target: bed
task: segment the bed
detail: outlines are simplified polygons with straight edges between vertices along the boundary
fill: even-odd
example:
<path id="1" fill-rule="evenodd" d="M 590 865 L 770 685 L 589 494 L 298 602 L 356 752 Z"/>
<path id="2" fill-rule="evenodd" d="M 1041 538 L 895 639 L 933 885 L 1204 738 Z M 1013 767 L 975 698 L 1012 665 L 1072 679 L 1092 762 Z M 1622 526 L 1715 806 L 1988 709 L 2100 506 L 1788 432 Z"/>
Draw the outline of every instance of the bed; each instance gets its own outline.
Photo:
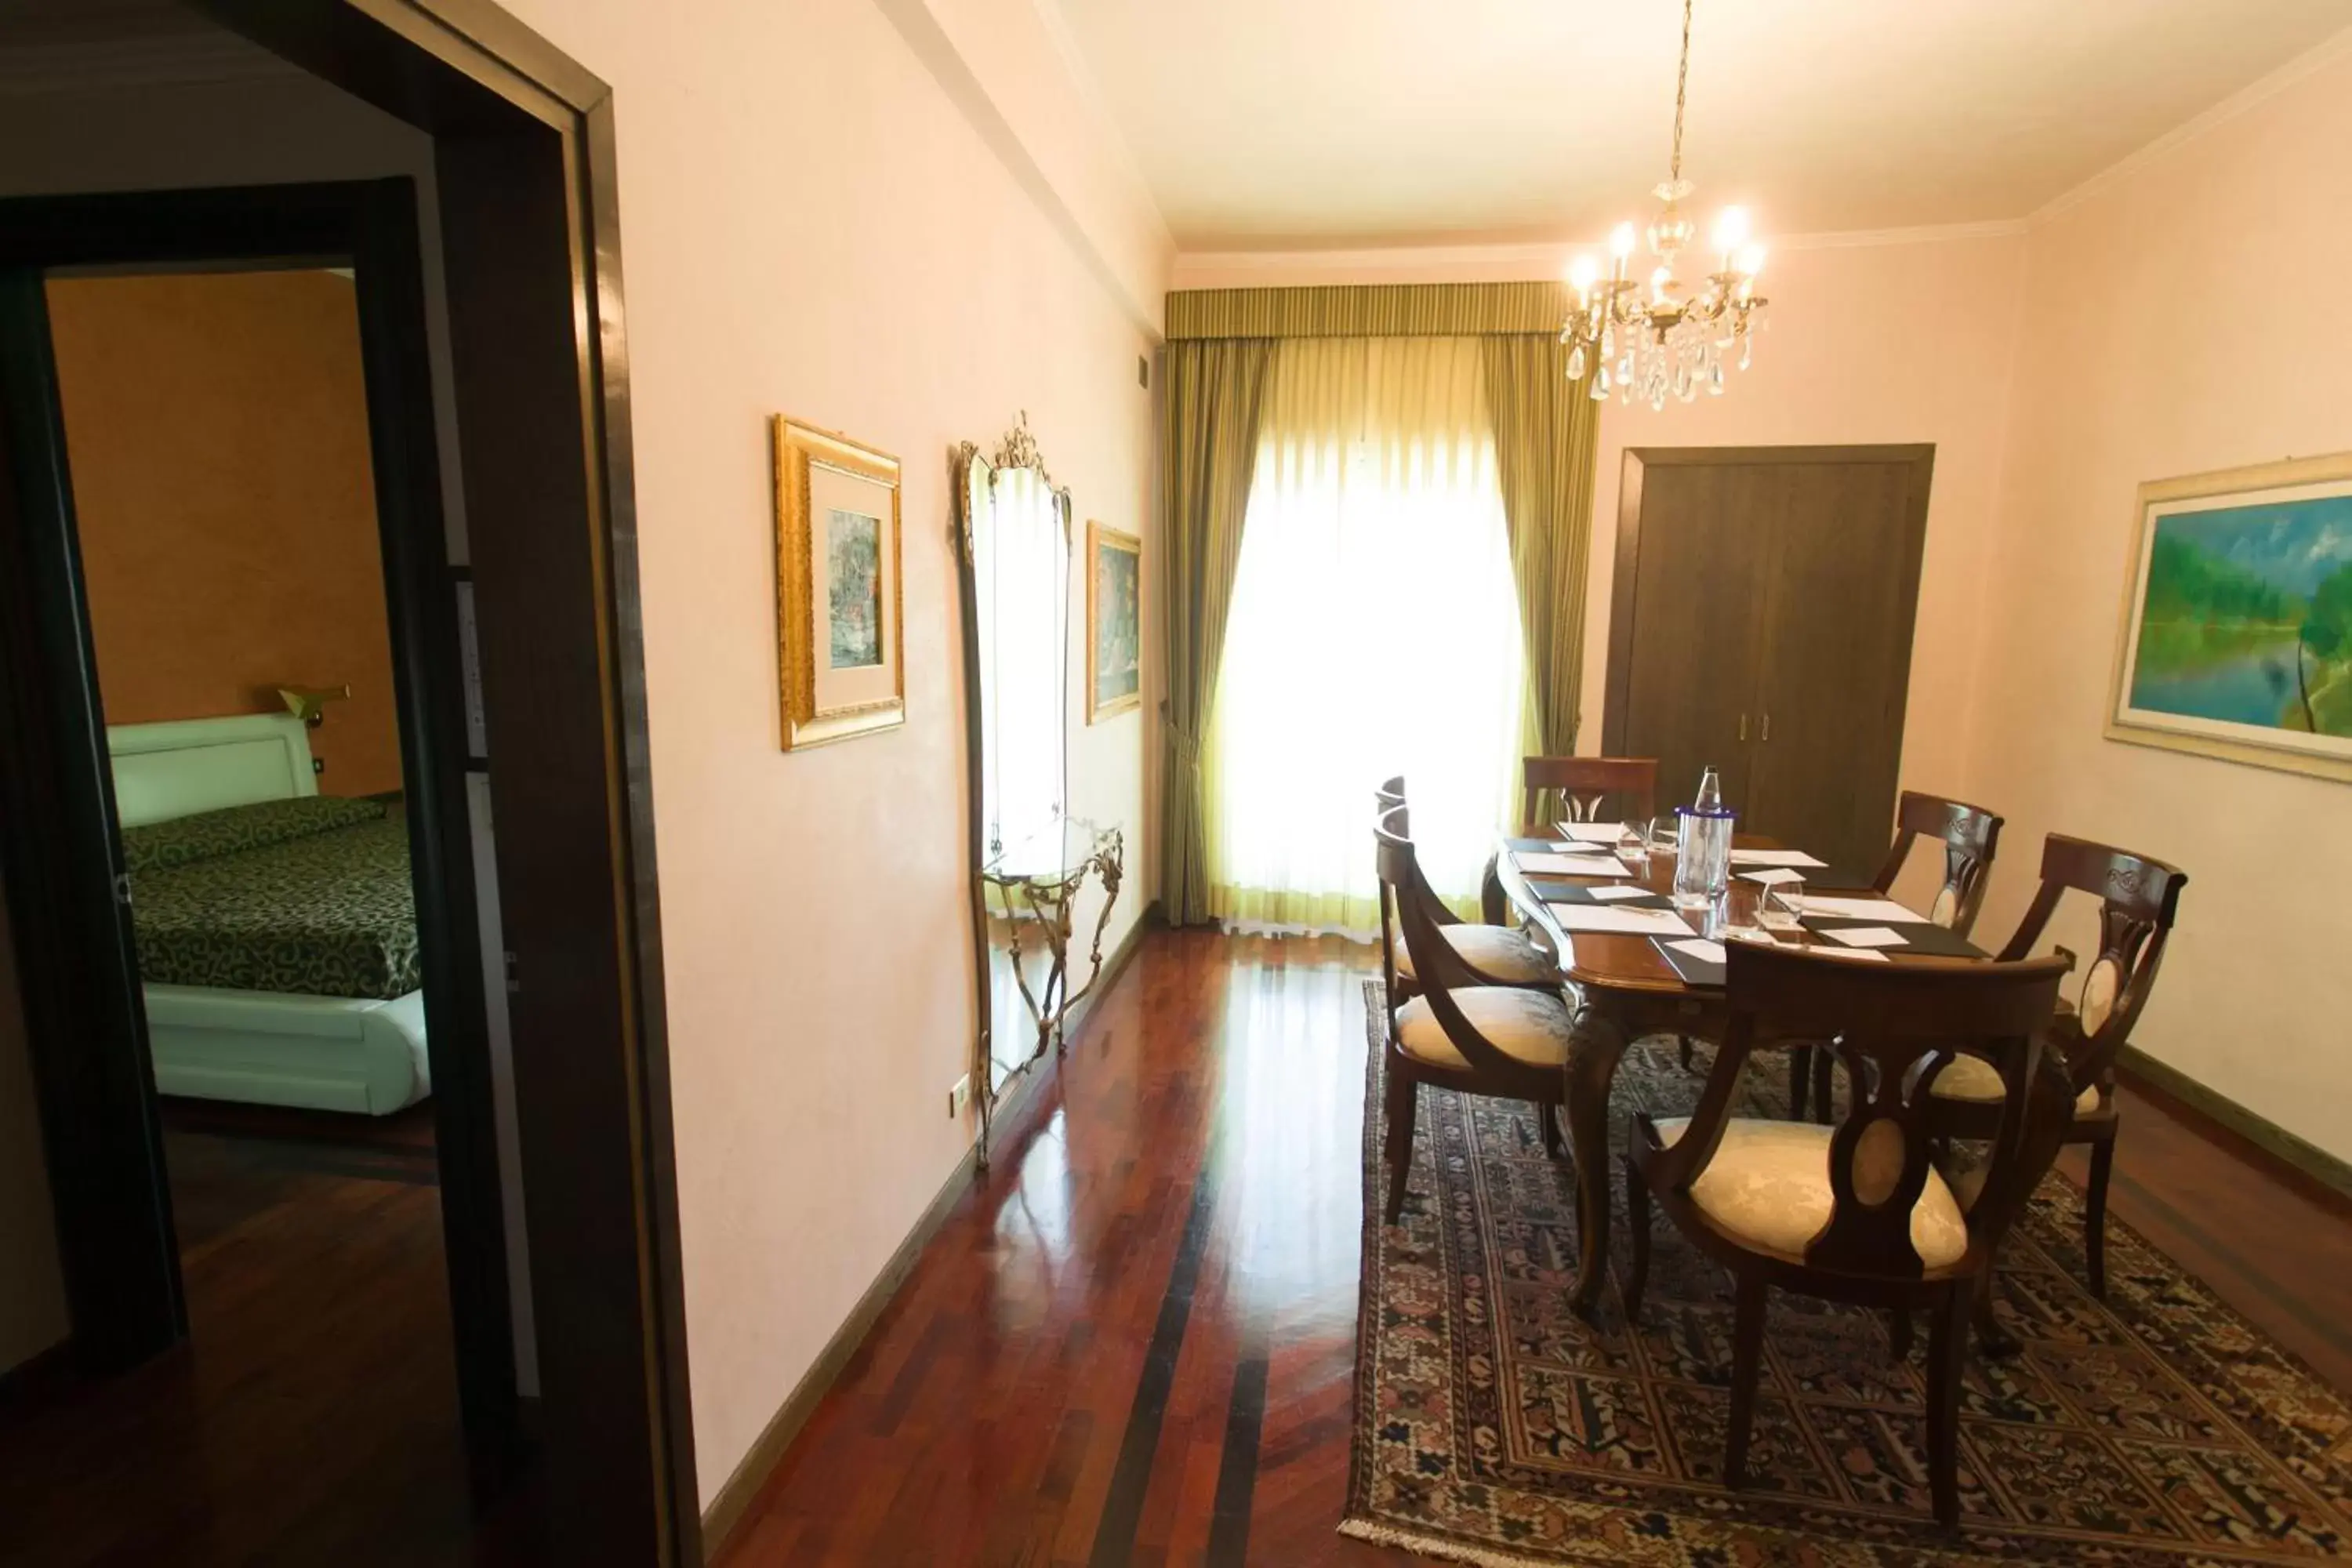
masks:
<path id="1" fill-rule="evenodd" d="M 156 1086 L 164 1094 L 383 1115 L 416 1102 L 431 1089 L 405 821 L 396 804 L 319 796 L 304 724 L 291 715 L 258 715 L 109 728 L 109 738 Z"/>

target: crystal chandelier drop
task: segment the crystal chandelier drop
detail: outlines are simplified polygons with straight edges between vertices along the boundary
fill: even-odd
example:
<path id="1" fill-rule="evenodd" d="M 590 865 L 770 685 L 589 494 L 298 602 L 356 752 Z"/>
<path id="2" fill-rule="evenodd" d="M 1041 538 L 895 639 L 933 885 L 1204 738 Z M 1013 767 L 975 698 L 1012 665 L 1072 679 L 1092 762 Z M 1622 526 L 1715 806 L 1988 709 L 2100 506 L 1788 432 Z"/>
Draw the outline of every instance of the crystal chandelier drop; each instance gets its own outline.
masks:
<path id="1" fill-rule="evenodd" d="M 1697 226 L 1681 209 L 1696 187 L 1680 175 L 1691 28 L 1692 0 L 1685 0 L 1669 178 L 1652 192 L 1663 203 L 1645 236 L 1656 263 L 1645 283 L 1628 276 L 1636 237 L 1632 223 L 1620 224 L 1612 236 L 1610 273 L 1604 281 L 1598 260 L 1589 254 L 1576 257 L 1568 274 L 1580 300 L 1562 329 L 1561 342 L 1570 347 L 1567 375 L 1575 380 L 1592 368 L 1588 395 L 1601 402 L 1614 390 L 1622 402 L 1642 399 L 1661 409 L 1670 397 L 1691 402 L 1703 386 L 1711 395 L 1723 393 L 1725 355 L 1734 355 L 1738 369 L 1748 368 L 1765 300 L 1753 292 L 1766 251 L 1749 238 L 1748 216 L 1739 206 L 1727 207 L 1717 216 L 1713 237 L 1717 263 L 1695 295 L 1675 277 L 1676 258 L 1696 236 Z"/>

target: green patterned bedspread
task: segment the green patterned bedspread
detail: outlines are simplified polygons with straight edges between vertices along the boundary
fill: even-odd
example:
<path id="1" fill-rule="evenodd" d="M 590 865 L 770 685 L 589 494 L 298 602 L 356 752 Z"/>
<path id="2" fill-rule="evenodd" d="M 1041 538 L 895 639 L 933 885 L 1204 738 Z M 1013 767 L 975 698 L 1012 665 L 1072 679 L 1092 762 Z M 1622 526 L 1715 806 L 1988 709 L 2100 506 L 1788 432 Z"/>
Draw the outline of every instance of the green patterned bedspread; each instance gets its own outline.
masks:
<path id="1" fill-rule="evenodd" d="M 133 873 L 132 905 L 142 980 L 156 983 L 315 995 L 395 998 L 421 986 L 421 971 L 404 816 L 394 815 Z"/>

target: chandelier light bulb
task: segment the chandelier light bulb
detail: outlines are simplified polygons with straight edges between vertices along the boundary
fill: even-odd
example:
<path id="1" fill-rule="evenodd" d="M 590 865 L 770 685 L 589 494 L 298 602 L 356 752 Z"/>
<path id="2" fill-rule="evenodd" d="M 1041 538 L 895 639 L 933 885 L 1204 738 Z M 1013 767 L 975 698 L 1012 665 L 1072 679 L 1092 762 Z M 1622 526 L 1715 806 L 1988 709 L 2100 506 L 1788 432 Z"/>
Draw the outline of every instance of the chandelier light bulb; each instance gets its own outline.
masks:
<path id="1" fill-rule="evenodd" d="M 1598 259 L 1590 254 L 1580 254 L 1572 259 L 1568 273 L 1569 279 L 1581 296 L 1588 296 L 1599 277 L 1600 269 Z"/>
<path id="2" fill-rule="evenodd" d="M 1752 278 L 1760 273 L 1767 258 L 1767 247 L 1759 243 L 1750 243 L 1739 247 L 1735 261 L 1735 269 L 1745 277 Z"/>
<path id="3" fill-rule="evenodd" d="M 1717 216 L 1714 230 L 1715 247 L 1718 253 L 1728 260 L 1747 244 L 1750 237 L 1750 226 L 1748 212 L 1742 207 L 1735 205 L 1724 208 Z"/>
<path id="4" fill-rule="evenodd" d="M 1621 260 L 1631 257 L 1635 247 L 1636 240 L 1636 228 L 1630 221 L 1619 224 L 1612 233 L 1610 245 L 1612 256 Z"/>

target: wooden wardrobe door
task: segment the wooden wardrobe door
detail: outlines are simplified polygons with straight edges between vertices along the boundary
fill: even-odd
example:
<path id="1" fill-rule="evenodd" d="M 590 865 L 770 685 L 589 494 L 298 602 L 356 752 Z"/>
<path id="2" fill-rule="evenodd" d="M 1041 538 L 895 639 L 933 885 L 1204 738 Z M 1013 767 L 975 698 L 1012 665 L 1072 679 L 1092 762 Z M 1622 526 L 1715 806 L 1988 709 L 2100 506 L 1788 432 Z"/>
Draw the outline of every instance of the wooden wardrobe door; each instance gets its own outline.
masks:
<path id="1" fill-rule="evenodd" d="M 1712 465 L 1629 465 L 1624 515 L 1637 528 L 1638 546 L 1629 553 L 1621 537 L 1606 749 L 1611 754 L 1657 758 L 1660 809 L 1689 802 L 1706 765 L 1720 770 L 1726 804 L 1741 812 L 1748 791 L 1748 749 L 1740 737 L 1758 713 L 1755 679 L 1767 543 L 1777 498 L 1741 470 Z"/>
<path id="2" fill-rule="evenodd" d="M 1920 461 L 1839 461 L 1777 464 L 1774 478 L 1780 493 L 1765 591 L 1758 703 L 1744 826 L 1813 851 L 1843 870 L 1870 873 L 1886 853 L 1896 791 L 1926 505 L 1927 466 Z"/>

